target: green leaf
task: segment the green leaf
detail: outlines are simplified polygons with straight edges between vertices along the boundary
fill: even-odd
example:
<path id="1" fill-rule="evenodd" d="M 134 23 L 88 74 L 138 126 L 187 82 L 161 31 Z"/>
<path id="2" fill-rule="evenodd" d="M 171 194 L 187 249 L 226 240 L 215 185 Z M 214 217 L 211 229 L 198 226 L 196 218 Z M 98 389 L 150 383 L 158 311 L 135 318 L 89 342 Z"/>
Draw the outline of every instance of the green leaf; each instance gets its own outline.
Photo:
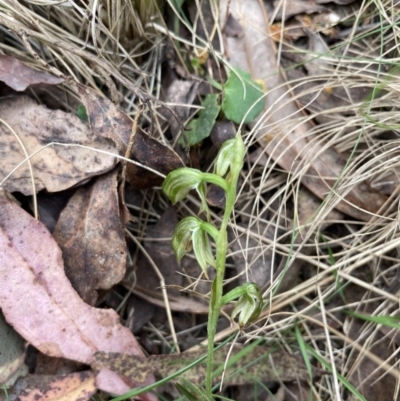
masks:
<path id="1" fill-rule="evenodd" d="M 384 315 L 376 316 L 355 312 L 350 310 L 346 310 L 346 313 L 356 318 L 358 318 L 367 321 L 385 326 L 394 328 L 399 329 L 400 327 L 400 317 L 398 316 L 392 316 Z"/>
<path id="2" fill-rule="evenodd" d="M 177 8 L 177 9 L 181 11 L 182 6 L 185 1 L 186 0 L 171 0 L 172 5 Z"/>
<path id="3" fill-rule="evenodd" d="M 176 383 L 176 386 L 182 395 L 186 397 L 189 401 L 213 401 L 213 398 L 209 397 L 201 387 L 193 384 L 188 380 L 182 377 L 178 383 Z"/>
<path id="4" fill-rule="evenodd" d="M 261 112 L 265 105 L 264 93 L 261 85 L 252 80 L 250 74 L 240 69 L 235 69 L 230 71 L 229 77 L 224 86 L 224 96 L 222 104 L 222 110 L 224 111 L 226 118 L 238 124 L 242 122 L 249 123 L 253 121 Z"/>
<path id="5" fill-rule="evenodd" d="M 85 106 L 84 105 L 80 105 L 77 109 L 76 114 L 76 116 L 80 118 L 83 121 L 88 121 L 88 117 Z"/>
<path id="6" fill-rule="evenodd" d="M 337 372 L 336 371 L 336 375 L 338 379 L 356 398 L 357 399 L 361 401 L 367 401 L 365 397 L 353 386 L 351 384 L 346 378 Z M 334 371 L 333 370 L 331 364 L 329 363 L 316 352 L 310 345 L 306 344 L 305 344 L 307 351 L 320 362 L 323 366 L 325 368 L 330 372 Z"/>
<path id="7" fill-rule="evenodd" d="M 212 129 L 218 116 L 220 109 L 220 107 L 217 102 L 218 98 L 218 94 L 211 94 L 206 96 L 206 97 L 202 104 L 202 109 L 198 112 L 198 117 L 194 119 L 188 124 L 187 128 L 189 128 L 192 130 L 186 132 L 188 140 L 189 145 L 192 146 L 196 145 L 209 136 Z M 182 138 L 179 144 L 184 145 Z"/>

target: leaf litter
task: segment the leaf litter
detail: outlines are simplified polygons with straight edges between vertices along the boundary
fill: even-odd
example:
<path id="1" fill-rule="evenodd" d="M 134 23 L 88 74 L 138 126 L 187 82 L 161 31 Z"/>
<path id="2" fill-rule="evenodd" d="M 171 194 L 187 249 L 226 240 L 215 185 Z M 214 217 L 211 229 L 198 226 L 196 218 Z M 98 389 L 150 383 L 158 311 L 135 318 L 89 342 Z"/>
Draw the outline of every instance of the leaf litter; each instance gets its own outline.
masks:
<path id="1" fill-rule="evenodd" d="M 141 350 L 131 332 L 119 324 L 118 317 L 113 311 L 93 308 L 83 302 L 73 288 L 64 273 L 61 252 L 51 235 L 44 226 L 24 211 L 3 192 L 0 199 L 1 208 L 0 223 L 1 228 L 0 239 L 2 249 L 8 249 L 1 256 L 1 295 L 0 304 L 7 321 L 28 341 L 42 352 L 50 356 L 67 358 L 88 364 L 93 360 L 94 353 L 102 349 L 141 354 Z M 96 383 L 97 387 L 109 392 L 122 393 L 129 389 L 114 372 L 100 371 Z"/>
<path id="2" fill-rule="evenodd" d="M 176 24 L 168 33 L 155 9 L 151 23 L 130 41 L 128 31 L 137 29 L 127 14 L 93 12 L 91 21 L 79 5 L 72 9 L 31 5 L 42 27 L 24 24 L 25 5 L 10 1 L 13 21 L 0 9 L 0 21 L 8 30 L 1 48 L 7 55 L 1 59 L 4 82 L 17 90 L 31 89 L 18 96 L 8 88 L 0 108 L 10 129 L 2 123 L 2 188 L 14 193 L 27 210 L 26 196 L 41 190 L 58 193 L 79 185 L 58 221 L 55 236 L 62 250 L 68 281 L 64 275 L 58 247 L 47 232 L 14 203 L 11 221 L 24 220 L 26 227 L 13 234 L 1 260 L 23 269 L 14 278 L 3 271 L 4 315 L 24 338 L 46 354 L 83 362 L 97 370 L 96 381 L 89 371 L 68 374 L 84 386 L 75 393 L 57 377 L 48 378 L 59 390 L 47 399 L 88 399 L 96 387 L 118 394 L 139 383 L 148 372 L 164 377 L 171 371 L 160 368 L 164 363 L 184 360 L 184 365 L 201 356 L 201 351 L 168 356 L 176 344 L 185 350 L 203 340 L 205 304 L 190 294 L 209 292 L 209 283 L 199 277 L 199 268 L 189 256 L 177 265 L 168 244 L 170 234 L 163 215 L 168 206 L 157 188 L 169 171 L 186 163 L 208 171 L 223 136 L 234 134 L 251 104 L 240 109 L 242 93 L 233 92 L 231 123 L 226 106 L 203 125 L 201 113 L 190 119 L 190 107 L 200 107 L 210 93 L 225 93 L 199 82 L 198 77 L 228 88 L 235 67 L 243 70 L 241 88 L 245 91 L 259 78 L 267 84 L 256 88 L 267 104 L 256 121 L 240 126 L 248 144 L 249 156 L 242 176 L 235 218 L 231 225 L 230 268 L 227 275 L 226 289 L 249 276 L 263 286 L 267 306 L 261 318 L 240 341 L 261 336 L 268 345 L 280 344 L 298 355 L 303 353 L 294 339 L 293 327 L 299 325 L 303 339 L 315 349 L 312 365 L 329 366 L 330 375 L 310 377 L 301 360 L 284 352 L 274 363 L 275 369 L 286 368 L 278 377 L 259 370 L 259 381 L 288 381 L 273 394 L 274 399 L 310 398 L 327 399 L 358 396 L 396 398 L 392 364 L 396 355 L 389 342 L 395 334 L 341 313 L 348 306 L 365 315 L 364 305 L 375 305 L 367 314 L 399 314 L 395 304 L 397 275 L 397 155 L 395 70 L 388 72 L 375 61 L 390 57 L 395 23 L 389 10 L 381 15 L 362 4 L 335 6 L 324 1 L 304 3 L 286 2 L 265 3 L 232 1 L 219 3 L 221 20 L 216 22 L 214 4 L 204 2 L 201 14 L 194 1 L 186 0 L 185 6 L 179 1 L 166 17 Z M 66 308 L 67 301 L 84 316 L 93 314 L 93 328 L 107 320 L 131 346 L 129 350 L 95 341 L 75 312 L 48 323 L 43 311 L 60 304 Z M 128 190 L 143 191 L 139 202 L 128 204 L 132 216 L 127 249 L 125 244 L 118 185 L 123 179 L 114 168 L 132 140 L 132 163 L 127 164 Z M 199 132 L 201 140 L 184 156 L 177 141 L 181 126 L 168 111 L 160 111 L 152 96 L 172 87 L 167 81 L 176 83 L 176 96 L 167 95 L 180 119 Z M 126 325 L 140 313 L 142 299 L 158 307 L 134 328 L 153 354 L 146 360 L 130 331 L 123 330 L 115 313 L 87 305 L 116 308 Z M 37 83 L 62 83 L 57 89 L 74 97 L 73 102 L 46 108 L 27 96 L 40 98 Z M 46 381 L 34 375 L 15 384 L 13 398 L 25 392 L 47 398 Z M 227 385 L 242 384 L 230 390 L 235 400 L 272 397 L 242 383 L 238 374 Z M 182 216 L 198 213 L 197 199 L 193 198 L 169 210 Z M 213 207 L 212 219 L 219 219 L 223 200 L 210 191 L 207 196 Z M 220 323 L 219 341 L 238 329 L 222 316 Z M 170 36 L 165 54 L 173 55 L 160 67 L 160 34 Z M 362 295 L 352 302 L 341 299 L 350 282 Z M 15 250 L 19 237 L 29 238 L 29 258 Z M 88 118 L 87 124 L 75 117 L 79 97 Z M 53 267 L 49 278 L 32 272 L 40 264 Z M 385 57 L 377 44 L 382 38 L 368 27 L 383 28 Z M 74 39 L 84 32 L 90 46 L 82 50 Z M 138 364 L 131 375 L 121 372 L 121 364 Z M 290 368 L 302 376 L 303 384 L 291 383 Z M 122 35 L 109 33 L 122 28 L 120 17 L 130 29 Z M 119 50 L 125 46 L 142 50 L 139 56 Z M 156 267 L 160 277 L 150 280 L 151 264 Z M 139 114 L 138 128 L 132 131 L 132 120 Z M 12 69 L 25 72 L 20 81 Z M 32 158 L 30 171 L 24 147 Z M 160 281 L 171 286 L 159 291 Z M 102 362 L 120 375 L 101 367 Z M 48 21 L 48 11 L 58 26 Z M 49 260 L 49 250 L 59 256 Z M 188 378 L 195 382 L 203 373 Z M 3 231 L 5 245 L 10 234 Z M 65 75 L 78 77 L 80 84 Z M 356 35 L 367 31 L 366 39 Z M 6 211 L 10 201 L 2 200 Z M 160 88 L 155 78 L 162 77 Z M 55 333 L 49 340 L 47 330 Z M 148 113 L 138 113 L 146 106 Z"/>

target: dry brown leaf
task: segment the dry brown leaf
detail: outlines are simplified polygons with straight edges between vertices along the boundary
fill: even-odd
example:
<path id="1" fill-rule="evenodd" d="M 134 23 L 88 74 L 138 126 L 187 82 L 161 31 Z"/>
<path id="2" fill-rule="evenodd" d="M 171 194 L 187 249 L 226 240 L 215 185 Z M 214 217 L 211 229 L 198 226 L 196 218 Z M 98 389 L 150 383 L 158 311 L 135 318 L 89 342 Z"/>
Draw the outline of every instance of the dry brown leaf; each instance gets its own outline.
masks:
<path id="1" fill-rule="evenodd" d="M 187 106 L 192 104 L 197 94 L 198 83 L 191 80 L 183 80 L 177 79 L 174 74 L 171 83 L 167 82 L 161 87 L 165 88 L 165 99 L 162 99 L 167 103 L 175 105 L 172 107 L 179 119 L 184 122 L 188 119 L 190 112 L 190 108 Z M 180 131 L 180 127 L 177 120 L 171 119 L 171 113 L 166 109 L 161 109 L 162 116 L 169 122 L 169 129 L 174 140 L 176 140 Z M 165 74 L 164 80 L 167 81 L 172 74 Z"/>
<path id="2" fill-rule="evenodd" d="M 130 140 L 133 122 L 126 114 L 121 111 L 109 100 L 104 96 L 80 84 L 76 84 L 76 88 L 80 95 L 85 106 L 91 127 L 93 132 L 100 137 L 111 139 L 116 145 L 121 155 L 125 155 L 125 152 Z M 138 129 L 134 137 L 131 158 L 145 166 L 165 175 L 177 168 L 183 166 L 183 162 L 174 151 L 152 138 Z M 145 189 L 162 183 L 163 177 L 141 167 L 133 164 L 127 164 L 127 174 L 131 184 L 134 189 Z"/>
<path id="3" fill-rule="evenodd" d="M 131 332 L 120 324 L 118 315 L 112 310 L 96 309 L 84 303 L 72 287 L 64 272 L 61 251 L 52 237 L 43 224 L 33 218 L 2 192 L 0 198 L 0 281 L 0 305 L 6 319 L 23 338 L 47 355 L 66 358 L 88 364 L 92 362 L 94 353 L 106 350 L 144 356 Z M 101 370 L 96 378 L 97 388 L 120 395 L 130 389 L 119 376 L 107 370 Z M 145 399 L 154 401 L 153 395 L 144 395 Z M 148 377 L 148 382 L 153 381 L 152 377 Z"/>
<path id="4" fill-rule="evenodd" d="M 175 273 L 179 270 L 179 265 L 172 247 L 170 238 L 171 238 L 178 221 L 176 211 L 174 206 L 170 206 L 162 215 L 154 226 L 149 226 L 147 230 L 146 239 L 144 247 L 148 255 L 141 254 L 138 260 L 136 273 L 137 277 L 137 284 L 146 289 L 153 290 L 160 287 L 160 278 L 149 262 L 150 257 L 164 278 L 166 285 L 182 285 L 182 276 Z M 158 291 L 161 295 L 161 290 Z"/>
<path id="5" fill-rule="evenodd" d="M 97 178 L 94 182 L 84 187 L 79 188 L 71 198 L 61 214 L 53 234 L 63 253 L 65 272 L 72 285 L 86 303 L 94 305 L 97 298 L 97 289 L 108 289 L 122 280 L 125 274 L 126 260 L 126 244 L 120 219 L 117 189 L 117 178 L 118 170 L 114 171 Z"/>
<path id="6" fill-rule="evenodd" d="M 181 312 L 185 312 L 197 314 L 208 314 L 209 310 L 208 306 L 194 299 L 182 296 L 173 296 L 169 295 L 168 298 L 169 306 L 172 311 Z M 134 294 L 150 303 L 160 307 L 165 308 L 165 303 L 160 293 L 143 288 L 139 286 L 135 286 L 132 290 Z"/>
<path id="7" fill-rule="evenodd" d="M 300 81 L 302 85 L 294 85 L 292 89 L 296 97 L 296 101 L 313 115 L 315 120 L 321 124 L 334 121 L 342 124 L 345 118 L 349 130 L 352 126 L 346 117 L 354 112 L 353 104 L 362 104 L 371 92 L 371 88 L 360 80 L 359 83 L 350 85 L 345 79 L 320 91 L 315 90 L 316 86 L 326 84 L 329 78 L 328 72 L 332 66 L 327 60 L 322 57 L 310 58 L 309 54 L 300 52 L 293 51 L 293 48 L 284 48 L 288 51 L 282 51 L 281 63 L 289 81 Z M 344 53 L 344 49 L 334 51 L 329 49 L 323 39 L 309 29 L 304 30 L 308 37 L 308 47 L 307 51 L 311 54 L 335 54 L 339 59 L 352 57 L 357 58 L 357 50 L 350 45 Z M 363 64 L 355 61 L 348 64 L 348 68 L 352 68 L 355 71 L 362 68 Z M 376 76 L 376 71 L 371 67 L 363 69 L 363 73 L 367 75 Z M 358 121 L 353 126 L 358 127 Z M 373 58 L 374 54 L 368 54 Z M 304 67 L 298 68 L 299 64 Z"/>
<path id="8" fill-rule="evenodd" d="M 16 374 L 24 363 L 25 359 L 25 342 L 11 326 L 7 324 L 2 313 L 0 311 L 0 386 L 5 384 L 12 376 L 15 381 L 18 376 Z"/>
<path id="9" fill-rule="evenodd" d="M 260 117 L 262 123 L 257 135 L 259 142 L 273 159 L 287 171 L 296 176 L 299 175 L 303 184 L 320 199 L 325 199 L 340 176 L 347 161 L 345 157 L 336 152 L 334 148 L 326 148 L 322 142 L 317 140 L 310 134 L 312 126 L 307 122 L 299 122 L 300 111 L 290 96 L 281 77 L 278 73 L 279 69 L 276 62 L 276 52 L 268 31 L 268 24 L 265 18 L 266 12 L 258 0 L 225 0 L 220 2 L 221 27 L 225 22 L 229 11 L 241 25 L 244 31 L 243 37 L 227 37 L 226 42 L 231 65 L 251 73 L 254 79 L 263 79 L 268 90 L 264 115 Z M 372 213 L 376 213 L 385 202 L 387 198 L 372 189 L 368 182 L 363 182 L 348 187 L 345 174 L 335 188 L 335 207 L 342 212 L 357 219 L 368 221 Z"/>
<path id="10" fill-rule="evenodd" d="M 53 141 L 65 144 L 77 144 L 90 147 L 115 154 L 117 149 L 106 139 L 100 138 L 90 132 L 89 126 L 73 115 L 59 110 L 55 111 L 38 104 L 28 97 L 13 97 L 0 100 L 0 118 L 11 126 L 22 142 L 28 154 L 32 154 Z M 84 181 L 93 176 L 109 171 L 116 164 L 114 156 L 102 154 L 93 150 L 72 146 L 61 146 L 55 145 L 42 150 L 30 159 L 32 163 L 36 192 L 42 189 L 52 192 L 61 191 Z M 23 150 L 15 137 L 4 124 L 0 124 L 0 158 L 2 162 L 0 168 L 0 186 L 10 192 L 18 191 L 30 196 L 33 192 L 31 176 L 26 162 L 14 172 L 5 182 L 1 181 L 26 159 Z"/>
<path id="11" fill-rule="evenodd" d="M 23 91 L 31 85 L 40 84 L 47 84 L 56 85 L 61 83 L 65 80 L 62 78 L 56 77 L 48 73 L 35 70 L 24 64 L 20 61 L 11 56 L 5 55 L 0 55 L 0 80 L 16 91 Z"/>
<path id="12" fill-rule="evenodd" d="M 48 376 L 44 375 L 31 375 L 25 378 L 19 379 L 14 388 L 8 391 L 8 399 L 4 396 L 0 396 L 1 401 L 13 400 L 22 401 L 84 401 L 89 400 L 96 390 L 95 383 L 95 375 L 89 371 L 74 373 L 67 375 Z"/>
<path id="13" fill-rule="evenodd" d="M 139 130 L 136 134 L 132 150 L 132 159 L 165 175 L 166 175 L 171 171 L 184 166 L 184 164 L 178 155 L 172 150 Z M 163 177 L 155 174 L 134 164 L 127 164 L 127 175 L 131 186 L 135 189 L 147 189 L 156 186 L 161 185 L 164 179 Z"/>
<path id="14" fill-rule="evenodd" d="M 297 15 L 302 14 L 310 14 L 325 11 L 325 7 L 318 5 L 312 0 L 305 1 L 303 0 L 292 0 L 283 2 L 275 0 L 273 3 L 275 8 L 274 13 L 276 20 L 285 20 Z"/>
<path id="15" fill-rule="evenodd" d="M 34 371 L 33 373 L 36 375 L 64 375 L 82 371 L 85 366 L 81 363 L 66 359 L 62 358 L 57 358 L 48 356 L 40 352 L 38 352 L 36 357 Z"/>
<path id="16" fill-rule="evenodd" d="M 272 250 L 270 248 L 265 252 L 260 252 L 260 243 L 252 237 L 251 232 L 252 228 L 243 223 L 237 223 L 238 226 L 248 229 L 249 234 L 247 235 L 236 236 L 232 231 L 229 231 L 229 235 L 230 247 L 234 255 L 234 262 L 237 274 L 243 273 L 246 268 L 247 270 L 246 274 L 242 274 L 238 277 L 239 285 L 243 284 L 250 281 L 255 283 L 261 288 L 271 281 L 273 266 Z M 273 240 L 274 236 L 274 229 L 262 223 L 258 223 L 257 232 L 264 236 Z"/>

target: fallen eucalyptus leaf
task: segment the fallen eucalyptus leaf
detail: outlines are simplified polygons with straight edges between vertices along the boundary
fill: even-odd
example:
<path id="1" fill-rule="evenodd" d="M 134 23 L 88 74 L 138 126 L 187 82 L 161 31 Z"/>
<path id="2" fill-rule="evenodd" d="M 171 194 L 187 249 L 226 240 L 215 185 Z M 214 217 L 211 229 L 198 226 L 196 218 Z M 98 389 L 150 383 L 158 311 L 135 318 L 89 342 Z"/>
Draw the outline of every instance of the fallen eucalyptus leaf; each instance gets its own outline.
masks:
<path id="1" fill-rule="evenodd" d="M 62 250 L 66 274 L 75 289 L 86 303 L 94 305 L 97 298 L 97 289 L 109 289 L 122 280 L 125 274 L 126 260 L 126 244 L 120 219 L 117 189 L 117 169 L 98 178 L 94 182 L 79 188 L 71 198 L 60 216 L 53 233 L 55 239 Z"/>
<path id="2" fill-rule="evenodd" d="M 8 198 L 2 190 L 0 198 L 0 305 L 6 319 L 23 338 L 47 355 L 69 359 L 88 364 L 92 363 L 94 354 L 99 351 L 121 352 L 143 356 L 142 352 L 130 330 L 120 324 L 118 315 L 114 311 L 94 308 L 84 303 L 73 288 L 64 273 L 61 251 L 52 237 L 43 224 L 33 218 L 15 203 Z M 96 387 L 111 393 L 123 394 L 133 386 L 128 386 L 118 375 L 103 368 L 96 377 Z M 143 394 L 145 400 L 156 400 L 151 394 Z M 152 382 L 152 376 L 147 376 L 148 383 Z"/>
<path id="3" fill-rule="evenodd" d="M 93 373 L 89 371 L 78 372 L 67 375 L 31 375 L 25 378 L 19 379 L 13 389 L 8 391 L 8 397 L 0 395 L 0 401 L 16 400 L 17 401 L 36 401 L 40 400 L 51 401 L 88 401 L 96 391 L 95 381 L 95 377 Z"/>
<path id="4" fill-rule="evenodd" d="M 57 110 L 50 110 L 27 97 L 20 96 L 0 100 L 0 119 L 4 120 L 15 132 L 22 142 L 28 154 L 31 155 L 50 143 L 55 142 L 66 144 L 76 144 L 80 146 L 50 146 L 43 149 L 30 159 L 32 164 L 36 192 L 42 189 L 52 192 L 57 192 L 71 187 L 91 177 L 108 171 L 117 163 L 113 154 L 117 153 L 114 145 L 107 139 L 98 137 L 91 132 L 89 126 L 72 114 Z M 23 164 L 4 182 L 1 181 L 26 159 L 20 144 L 12 133 L 4 124 L 0 124 L 0 158 L 2 162 L 0 168 L 0 184 L 2 188 L 10 192 L 19 191 L 26 195 L 33 195 L 32 181 L 27 161 Z M 107 155 L 83 147 L 87 146 L 111 153 Z"/>
<path id="5" fill-rule="evenodd" d="M 124 156 L 131 137 L 133 121 L 129 116 L 120 110 L 108 99 L 105 96 L 90 89 L 81 84 L 75 83 L 75 88 L 80 95 L 88 117 L 91 129 L 97 136 L 110 139 L 116 146 L 120 154 Z M 132 149 L 131 158 L 145 166 L 157 171 L 165 175 L 169 172 L 184 165 L 181 159 L 173 150 L 154 139 L 139 129 L 135 133 Z M 127 174 L 129 181 L 134 189 L 143 189 L 150 188 L 156 185 L 161 185 L 164 178 L 156 174 L 137 165 L 129 163 L 127 166 Z"/>

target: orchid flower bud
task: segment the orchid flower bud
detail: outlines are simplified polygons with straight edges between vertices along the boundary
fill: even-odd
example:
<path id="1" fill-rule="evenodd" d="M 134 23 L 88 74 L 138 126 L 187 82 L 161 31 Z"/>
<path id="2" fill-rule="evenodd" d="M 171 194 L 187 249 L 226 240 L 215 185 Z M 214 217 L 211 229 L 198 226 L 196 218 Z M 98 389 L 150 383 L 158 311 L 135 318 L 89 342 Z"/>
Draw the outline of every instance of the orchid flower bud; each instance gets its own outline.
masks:
<path id="1" fill-rule="evenodd" d="M 232 169 L 232 164 L 239 163 L 238 168 L 240 169 L 242 168 L 244 153 L 245 155 L 245 148 L 240 134 L 238 134 L 236 138 L 229 139 L 223 143 L 215 160 L 214 167 L 214 172 L 218 175 L 222 177 L 227 173 L 228 169 Z"/>
<path id="2" fill-rule="evenodd" d="M 185 198 L 191 190 L 196 189 L 201 201 L 201 205 L 199 213 L 206 212 L 207 216 L 207 221 L 210 221 L 210 213 L 206 198 L 207 189 L 206 184 L 211 183 L 219 186 L 225 190 L 227 190 L 227 182 L 222 178 L 214 174 L 204 173 L 199 170 L 191 168 L 184 167 L 172 171 L 167 176 L 163 183 L 162 188 L 164 192 L 173 204 Z"/>
<path id="3" fill-rule="evenodd" d="M 164 192 L 173 204 L 185 198 L 189 192 L 193 189 L 197 189 L 199 193 L 199 186 L 200 188 L 200 196 L 202 196 L 202 193 L 206 191 L 200 186 L 204 186 L 203 179 L 203 173 L 199 170 L 191 168 L 183 167 L 172 171 L 167 176 L 163 183 L 162 188 Z"/>
<path id="4" fill-rule="evenodd" d="M 248 324 L 256 320 L 259 316 L 261 312 L 263 303 L 261 291 L 257 285 L 253 283 L 247 283 L 234 289 L 222 297 L 222 304 L 224 305 L 233 300 L 239 298 L 235 307 L 232 312 L 231 317 L 233 321 L 238 314 L 238 323 L 241 330 Z"/>
<path id="5" fill-rule="evenodd" d="M 215 267 L 216 263 L 211 248 L 211 244 L 207 233 L 211 234 L 214 238 L 217 234 L 217 230 L 211 224 L 207 223 L 196 217 L 190 216 L 180 221 L 176 227 L 172 239 L 172 246 L 179 262 L 185 254 L 193 248 L 196 258 L 206 277 L 208 278 L 207 269 L 209 265 Z"/>

